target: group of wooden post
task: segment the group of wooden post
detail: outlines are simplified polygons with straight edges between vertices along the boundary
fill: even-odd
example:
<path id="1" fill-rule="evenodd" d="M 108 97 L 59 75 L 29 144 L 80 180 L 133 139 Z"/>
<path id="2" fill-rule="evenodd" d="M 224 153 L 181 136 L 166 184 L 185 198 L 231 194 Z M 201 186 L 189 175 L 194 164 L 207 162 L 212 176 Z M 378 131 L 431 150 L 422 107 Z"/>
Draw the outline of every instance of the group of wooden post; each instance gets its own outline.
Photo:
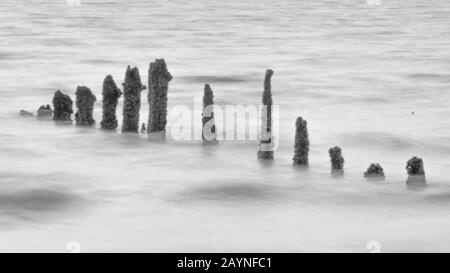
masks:
<path id="1" fill-rule="evenodd" d="M 148 93 L 149 113 L 147 127 L 144 122 L 140 128 L 139 124 L 141 99 L 141 92 L 147 88 L 142 84 L 138 68 L 128 66 L 125 75 L 123 86 L 123 93 L 117 86 L 111 75 L 106 76 L 103 83 L 103 113 L 100 128 L 106 130 L 115 130 L 118 126 L 116 115 L 116 109 L 119 97 L 124 96 L 123 110 L 122 133 L 136 133 L 140 131 L 148 134 L 150 139 L 165 140 L 165 129 L 167 121 L 168 84 L 172 79 L 164 59 L 157 59 L 150 64 L 148 75 Z M 268 69 L 265 75 L 262 102 L 265 110 L 262 114 L 261 133 L 258 154 L 258 160 L 273 160 L 274 156 L 272 129 L 272 102 L 271 79 L 274 70 Z M 72 124 L 72 102 L 71 97 L 57 90 L 53 98 L 53 111 L 49 105 L 39 107 L 37 118 L 41 119 L 52 116 L 54 121 Z M 78 86 L 76 90 L 76 106 L 78 110 L 75 114 L 76 126 L 94 126 L 93 110 L 96 97 L 88 87 Z M 309 139 L 306 120 L 298 116 L 295 125 L 296 129 L 293 162 L 294 166 L 305 167 L 309 166 Z M 414 157 L 407 162 L 408 185 L 426 185 L 425 176 L 422 158 Z M 336 146 L 329 149 L 329 154 L 331 161 L 331 167 L 333 175 L 343 175 L 344 161 L 341 148 Z M 202 133 L 203 144 L 217 144 L 218 142 L 215 136 L 214 113 L 202 114 L 202 120 L 203 128 L 209 121 L 214 125 L 210 127 L 212 137 L 207 137 Z M 384 179 L 385 175 L 382 167 L 376 163 L 372 163 L 364 174 L 367 179 Z M 209 84 L 205 84 L 203 102 L 204 109 L 209 106 L 214 105 L 213 92 Z"/>

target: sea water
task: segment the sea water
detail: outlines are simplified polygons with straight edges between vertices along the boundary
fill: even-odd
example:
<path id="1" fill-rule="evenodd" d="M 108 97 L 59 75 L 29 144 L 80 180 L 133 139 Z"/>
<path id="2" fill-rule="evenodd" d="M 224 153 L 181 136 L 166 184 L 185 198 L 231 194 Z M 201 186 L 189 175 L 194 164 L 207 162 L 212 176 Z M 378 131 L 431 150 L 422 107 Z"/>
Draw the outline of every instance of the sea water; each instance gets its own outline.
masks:
<path id="1" fill-rule="evenodd" d="M 81 0 L 79 5 L 70 5 L 64 0 L 1 0 L 0 8 L 0 251 L 45 251 L 68 252 L 74 244 L 78 251 L 142 251 L 297 252 L 307 251 L 368 252 L 367 246 L 375 244 L 382 251 L 450 251 L 450 125 L 450 32 L 450 2 L 443 0 L 419 1 L 382 0 L 378 6 L 363 0 L 295 1 L 246 0 L 242 1 L 196 0 L 192 1 L 170 0 L 155 1 Z M 169 137 L 166 143 L 149 142 L 145 136 L 100 131 L 102 81 L 110 73 L 121 88 L 127 65 L 138 66 L 146 86 L 148 65 L 157 58 L 164 58 L 173 77 L 169 87 L 169 112 L 177 105 L 192 105 L 195 98 L 201 98 L 204 83 L 211 84 L 217 105 L 260 105 L 265 69 L 275 70 L 272 82 L 273 101 L 279 107 L 278 146 L 272 165 L 258 163 L 256 140 L 222 141 L 215 147 L 204 147 L 200 141 L 175 141 Z M 89 86 L 97 97 L 94 112 L 96 128 L 57 126 L 53 122 L 18 117 L 21 109 L 35 112 L 41 104 L 50 104 L 54 92 L 59 89 L 74 98 L 77 85 Z M 307 120 L 311 145 L 309 170 L 299 170 L 292 167 L 295 121 L 299 115 Z M 406 188 L 406 161 L 413 156 L 423 157 L 428 186 L 420 190 Z M 342 148 L 345 159 L 345 176 L 331 177 L 328 149 L 336 145 Z M 379 163 L 385 168 L 386 180 L 377 182 L 366 181 L 362 175 L 370 163 Z M 141 123 L 147 121 L 148 107 L 146 89 L 142 94 Z M 122 96 L 117 109 L 119 123 L 122 119 Z M 168 118 L 168 135 L 175 120 Z M 201 119 L 200 113 L 194 112 L 192 117 Z"/>

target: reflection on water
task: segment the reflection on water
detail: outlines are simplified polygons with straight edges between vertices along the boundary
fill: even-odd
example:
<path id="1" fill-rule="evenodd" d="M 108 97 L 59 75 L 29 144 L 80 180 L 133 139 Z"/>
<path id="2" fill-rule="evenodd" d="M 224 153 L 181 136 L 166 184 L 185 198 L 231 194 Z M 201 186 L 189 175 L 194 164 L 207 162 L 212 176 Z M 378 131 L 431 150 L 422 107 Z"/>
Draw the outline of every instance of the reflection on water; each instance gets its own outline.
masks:
<path id="1" fill-rule="evenodd" d="M 2 193 L 0 196 L 0 203 L 2 214 L 16 215 L 21 216 L 32 216 L 36 213 L 42 213 L 56 211 L 67 211 L 71 204 L 76 201 L 76 197 L 69 193 L 62 192 L 51 190 L 37 189 L 35 190 L 25 191 L 10 193 Z"/>
<path id="2" fill-rule="evenodd" d="M 246 182 L 237 183 L 233 181 L 228 180 L 221 183 L 219 179 L 215 181 L 212 181 L 211 185 L 194 186 L 186 192 L 179 192 L 180 203 L 189 201 L 194 202 L 203 201 L 201 200 L 207 201 L 224 202 L 228 203 L 237 202 L 239 203 L 252 201 L 255 202 L 266 202 L 275 198 L 280 198 L 280 190 L 282 189 L 276 187 L 262 184 L 257 184 L 257 182 L 250 183 Z"/>
<path id="3" fill-rule="evenodd" d="M 0 84 L 0 251 L 65 251 L 67 241 L 80 241 L 83 251 L 365 251 L 368 241 L 379 241 L 383 251 L 450 251 L 448 158 L 450 129 L 448 125 L 450 95 L 449 84 L 448 31 L 450 4 L 446 1 L 383 2 L 381 6 L 368 6 L 365 1 L 213 1 L 196 0 L 187 5 L 177 0 L 151 2 L 142 0 L 122 1 L 84 0 L 79 7 L 66 6 L 65 1 L 22 1 L 4 0 L 1 5 L 0 52 L 2 80 Z M 73 96 L 77 85 L 88 85 L 99 98 L 103 79 L 109 73 L 120 83 L 127 65 L 137 65 L 145 76 L 150 61 L 163 56 L 174 78 L 170 85 L 169 106 L 192 103 L 193 97 L 202 95 L 204 82 L 211 83 L 217 104 L 260 104 L 264 71 L 271 67 L 275 72 L 272 84 L 274 102 L 280 106 L 280 144 L 272 164 L 261 164 L 256 157 L 256 142 L 222 142 L 216 147 L 204 147 L 198 142 L 149 143 L 143 135 L 129 135 L 71 126 L 55 126 L 53 122 L 17 117 L 20 109 L 35 111 L 40 105 L 50 103 L 53 92 L 59 88 Z M 308 120 L 311 144 L 309 169 L 303 170 L 292 167 L 294 127 L 298 115 Z M 428 186 L 419 190 L 406 187 L 406 160 L 416 155 L 423 158 Z M 327 150 L 336 145 L 342 147 L 346 163 L 344 176 L 332 177 Z M 367 181 L 362 174 L 373 161 L 383 166 L 386 176 L 385 181 Z M 142 98 L 141 122 L 146 121 L 148 108 L 145 91 Z M 102 117 L 100 99 L 95 105 L 94 115 L 98 125 Z M 117 107 L 120 122 L 122 99 Z"/>

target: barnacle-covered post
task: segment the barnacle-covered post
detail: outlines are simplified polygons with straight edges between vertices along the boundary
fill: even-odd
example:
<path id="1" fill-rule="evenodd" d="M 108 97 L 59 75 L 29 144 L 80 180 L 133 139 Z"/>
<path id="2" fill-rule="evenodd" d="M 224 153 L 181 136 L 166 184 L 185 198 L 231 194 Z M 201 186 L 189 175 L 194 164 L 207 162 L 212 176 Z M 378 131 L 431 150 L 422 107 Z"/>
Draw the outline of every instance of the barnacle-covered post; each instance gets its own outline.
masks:
<path id="1" fill-rule="evenodd" d="M 107 75 L 104 80 L 103 85 L 102 95 L 103 111 L 102 120 L 100 123 L 101 129 L 112 130 L 117 129 L 118 123 L 116 116 L 116 109 L 118 102 L 118 100 L 122 94 L 121 90 L 117 86 L 114 80 L 111 75 Z"/>
<path id="2" fill-rule="evenodd" d="M 204 89 L 203 102 L 202 125 L 202 139 L 204 144 L 217 144 L 215 123 L 214 116 L 214 97 L 213 92 L 209 84 L 205 84 Z"/>
<path id="3" fill-rule="evenodd" d="M 95 121 L 93 117 L 93 112 L 94 104 L 96 100 L 96 97 L 88 87 L 84 86 L 78 86 L 76 92 L 76 105 L 78 110 L 75 115 L 76 126 L 91 126 L 95 125 Z"/>
<path id="4" fill-rule="evenodd" d="M 423 160 L 420 158 L 415 156 L 408 160 L 407 163 L 406 168 L 408 176 L 408 178 L 406 184 L 412 186 L 419 186 L 426 185 L 426 181 L 424 167 Z"/>
<path id="5" fill-rule="evenodd" d="M 123 84 L 124 103 L 123 108 L 123 115 L 122 132 L 127 132 L 138 133 L 139 127 L 139 117 L 141 98 L 141 93 L 146 87 L 142 83 L 140 77 L 139 71 L 137 67 L 131 68 L 128 66 L 125 76 L 125 80 Z"/>
<path id="6" fill-rule="evenodd" d="M 329 157 L 330 155 L 332 173 L 335 174 L 343 174 L 343 169 L 345 160 L 344 159 L 342 156 L 342 150 L 340 147 L 336 146 L 329 149 Z"/>
<path id="7" fill-rule="evenodd" d="M 64 94 L 59 90 L 58 89 L 55 93 L 52 101 L 54 110 L 53 111 L 53 120 L 59 122 L 68 123 L 72 123 L 71 115 L 73 111 L 72 107 L 73 103 L 69 95 Z"/>
<path id="8" fill-rule="evenodd" d="M 266 71 L 264 83 L 264 89 L 262 98 L 262 102 L 263 106 L 261 116 L 261 131 L 259 149 L 257 155 L 259 159 L 273 159 L 274 155 L 272 139 L 273 138 L 272 131 L 272 108 L 273 100 L 272 102 L 271 82 L 271 78 L 274 72 L 270 69 L 267 69 Z"/>
<path id="9" fill-rule="evenodd" d="M 377 163 L 372 163 L 368 168 L 364 174 L 364 177 L 368 179 L 374 179 L 381 180 L 385 178 L 384 170 L 383 169 L 381 165 Z"/>
<path id="10" fill-rule="evenodd" d="M 309 163 L 309 137 L 307 127 L 307 121 L 300 117 L 298 117 L 296 121 L 296 125 L 295 142 L 293 162 L 294 166 L 302 166 L 306 167 Z"/>
<path id="11" fill-rule="evenodd" d="M 147 132 L 149 136 L 149 139 L 158 140 L 164 140 L 167 120 L 168 85 L 172 78 L 172 76 L 168 70 L 164 59 L 157 59 L 150 64 L 148 75 L 149 87 L 148 97 L 149 109 L 149 115 L 147 127 Z"/>

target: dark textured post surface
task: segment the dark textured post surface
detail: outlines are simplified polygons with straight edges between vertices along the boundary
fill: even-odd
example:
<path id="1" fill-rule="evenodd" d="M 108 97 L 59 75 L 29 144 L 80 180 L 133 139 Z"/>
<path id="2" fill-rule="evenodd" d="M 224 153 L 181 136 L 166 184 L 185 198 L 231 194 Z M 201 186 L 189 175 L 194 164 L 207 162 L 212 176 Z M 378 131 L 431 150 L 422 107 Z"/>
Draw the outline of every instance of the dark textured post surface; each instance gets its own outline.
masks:
<path id="1" fill-rule="evenodd" d="M 216 131 L 215 125 L 213 108 L 214 102 L 214 97 L 213 92 L 209 84 L 205 84 L 204 89 L 203 102 L 202 125 L 202 139 L 204 144 L 217 144 L 218 142 L 215 135 Z"/>
<path id="2" fill-rule="evenodd" d="M 333 171 L 339 171 L 343 170 L 345 160 L 344 159 L 342 156 L 342 150 L 340 147 L 336 146 L 329 149 L 329 154 L 331 162 L 331 166 Z"/>
<path id="3" fill-rule="evenodd" d="M 73 103 L 71 99 L 68 95 L 64 94 L 59 90 L 54 93 L 53 102 L 52 100 L 54 110 L 53 113 L 53 120 L 57 121 L 66 122 L 72 122 L 71 115 L 73 111 L 72 107 Z"/>
<path id="4" fill-rule="evenodd" d="M 372 178 L 381 179 L 385 177 L 384 171 L 381 165 L 377 163 L 372 163 L 364 174 L 364 177 L 368 178 Z"/>
<path id="5" fill-rule="evenodd" d="M 142 83 L 140 78 L 139 71 L 137 67 L 131 68 L 128 66 L 125 76 L 125 80 L 123 84 L 124 103 L 123 110 L 123 115 L 122 132 L 129 132 L 138 133 L 139 127 L 139 116 L 141 97 L 141 93 L 146 87 Z"/>
<path id="6" fill-rule="evenodd" d="M 309 152 L 309 137 L 307 129 L 307 121 L 302 119 L 301 117 L 298 117 L 296 121 L 295 147 L 293 160 L 293 164 L 298 166 L 307 166 L 309 163 L 309 158 L 308 160 Z"/>
<path id="7" fill-rule="evenodd" d="M 168 87 L 169 83 L 172 79 L 172 75 L 168 72 L 167 66 L 164 59 L 156 59 L 155 62 L 150 63 L 148 75 L 149 87 L 148 97 L 149 107 L 149 115 L 147 127 L 147 131 L 149 134 L 152 133 L 160 132 L 165 135 L 165 129 L 167 121 L 167 105 Z"/>
<path id="8" fill-rule="evenodd" d="M 111 75 L 107 75 L 103 83 L 102 97 L 103 109 L 103 113 L 102 120 L 100 124 L 102 129 L 113 130 L 117 128 L 118 122 L 116 116 L 116 109 L 118 102 L 118 100 L 122 94 L 121 90 L 117 86 Z"/>
<path id="9" fill-rule="evenodd" d="M 267 69 L 266 71 L 264 83 L 264 89 L 262 99 L 263 107 L 262 112 L 260 144 L 259 150 L 257 155 L 259 159 L 273 159 L 274 155 L 272 139 L 272 108 L 273 100 L 272 102 L 271 82 L 271 78 L 274 72 L 270 69 Z"/>
<path id="10" fill-rule="evenodd" d="M 76 92 L 76 106 L 78 110 L 75 115 L 76 126 L 91 126 L 95 125 L 95 121 L 93 118 L 93 112 L 94 104 L 96 100 L 96 97 L 88 87 L 82 86 L 78 86 Z"/>
<path id="11" fill-rule="evenodd" d="M 407 161 L 406 170 L 407 170 L 408 178 L 406 183 L 409 185 L 422 185 L 426 184 L 425 174 L 423 161 L 421 158 L 414 156 L 414 157 Z"/>

